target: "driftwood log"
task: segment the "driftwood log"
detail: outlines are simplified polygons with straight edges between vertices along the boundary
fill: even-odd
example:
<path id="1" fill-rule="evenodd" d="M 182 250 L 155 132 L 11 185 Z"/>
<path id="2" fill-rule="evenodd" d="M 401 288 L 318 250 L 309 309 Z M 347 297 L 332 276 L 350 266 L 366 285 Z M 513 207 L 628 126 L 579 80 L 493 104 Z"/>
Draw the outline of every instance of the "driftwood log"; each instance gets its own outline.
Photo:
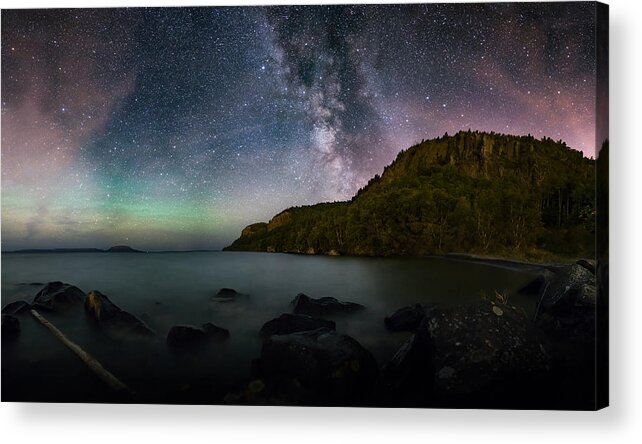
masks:
<path id="1" fill-rule="evenodd" d="M 34 309 L 31 309 L 32 316 L 53 333 L 61 342 L 75 353 L 99 378 L 113 389 L 119 392 L 131 394 L 131 390 L 121 381 L 115 376 L 107 370 L 94 358 L 75 343 L 68 338 L 55 326 Z"/>

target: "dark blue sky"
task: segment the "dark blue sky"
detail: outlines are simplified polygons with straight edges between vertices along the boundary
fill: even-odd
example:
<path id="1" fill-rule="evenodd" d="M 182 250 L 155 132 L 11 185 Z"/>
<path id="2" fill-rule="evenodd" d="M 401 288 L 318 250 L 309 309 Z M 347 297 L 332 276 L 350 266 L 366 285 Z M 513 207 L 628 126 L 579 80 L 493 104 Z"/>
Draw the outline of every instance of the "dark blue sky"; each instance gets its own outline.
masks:
<path id="1" fill-rule="evenodd" d="M 287 206 L 348 199 L 402 150 L 417 141 L 467 128 L 560 139 L 589 156 L 594 155 L 595 83 L 594 8 L 593 3 L 441 4 L 384 6 L 260 7 L 69 10 L 6 10 L 2 12 L 2 249 L 62 246 L 104 246 L 123 243 L 150 249 L 220 248 L 232 241 L 246 224 L 267 219 Z"/>

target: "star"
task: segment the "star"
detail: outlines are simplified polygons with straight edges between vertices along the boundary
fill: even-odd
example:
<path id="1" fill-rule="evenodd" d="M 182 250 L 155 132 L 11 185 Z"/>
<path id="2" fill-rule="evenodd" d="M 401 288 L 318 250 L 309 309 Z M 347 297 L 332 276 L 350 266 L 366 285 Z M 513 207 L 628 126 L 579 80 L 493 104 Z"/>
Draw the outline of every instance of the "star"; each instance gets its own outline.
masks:
<path id="1" fill-rule="evenodd" d="M 554 137 L 592 157 L 595 153 L 595 79 L 594 10 L 589 2 L 539 4 L 436 4 L 238 7 L 232 8 L 147 8 L 2 10 L 3 248 L 110 245 L 128 239 L 142 249 L 184 249 L 219 248 L 230 243 L 246 224 L 270 218 L 287 207 L 349 199 L 402 151 L 419 141 L 468 129 Z M 76 224 L 64 223 L 72 213 Z"/>

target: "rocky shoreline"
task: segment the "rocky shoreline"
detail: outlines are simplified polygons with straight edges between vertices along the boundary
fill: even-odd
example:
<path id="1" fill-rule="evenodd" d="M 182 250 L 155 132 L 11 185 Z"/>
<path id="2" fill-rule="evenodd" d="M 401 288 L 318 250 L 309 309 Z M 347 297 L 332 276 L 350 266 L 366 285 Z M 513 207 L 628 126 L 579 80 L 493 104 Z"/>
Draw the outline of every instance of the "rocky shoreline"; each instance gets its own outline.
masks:
<path id="1" fill-rule="evenodd" d="M 537 262 L 512 259 L 505 257 L 490 256 L 456 253 L 449 253 L 442 255 L 433 257 L 455 261 L 472 263 L 476 263 L 521 271 L 536 271 L 544 269 L 549 271 L 556 272 L 571 264 L 568 263 L 552 262 Z"/>
<path id="2" fill-rule="evenodd" d="M 569 265 L 537 266 L 541 273 L 519 291 L 529 295 L 536 306 L 534 316 L 512 302 L 511 295 L 496 293 L 474 302 L 449 308 L 416 304 L 401 307 L 380 321 L 392 332 L 409 332 L 407 338 L 386 362 L 379 365 L 370 352 L 354 338 L 341 332 L 334 321 L 335 316 L 349 317 L 368 307 L 330 297 L 313 298 L 301 293 L 296 296 L 282 314 L 266 322 L 257 334 L 263 343 L 258 357 L 249 363 L 251 375 L 243 384 L 222 390 L 218 396 L 199 395 L 199 403 L 226 404 L 416 407 L 525 408 L 595 409 L 594 399 L 596 328 L 600 306 L 607 304 L 605 288 L 598 289 L 596 274 L 608 276 L 608 267 L 586 260 Z M 2 310 L 2 344 L 9 344 L 20 335 L 20 321 L 32 309 L 69 316 L 79 316 L 75 308 L 84 307 L 84 315 L 94 328 L 115 340 L 126 341 L 142 340 L 163 341 L 171 352 L 189 356 L 213 342 L 227 341 L 234 332 L 210 323 L 201 326 L 175 325 L 164 334 L 154 331 L 139 318 L 121 309 L 106 296 L 95 290 L 86 293 L 71 284 L 50 281 L 31 300 L 8 303 Z M 248 297 L 228 287 L 211 296 L 212 303 L 234 304 Z M 118 402 L 188 402 L 178 394 L 164 399 L 122 399 Z M 520 262 L 518 266 L 535 267 Z M 471 260 L 457 256 L 454 260 Z M 472 257 L 476 261 L 489 261 Z"/>

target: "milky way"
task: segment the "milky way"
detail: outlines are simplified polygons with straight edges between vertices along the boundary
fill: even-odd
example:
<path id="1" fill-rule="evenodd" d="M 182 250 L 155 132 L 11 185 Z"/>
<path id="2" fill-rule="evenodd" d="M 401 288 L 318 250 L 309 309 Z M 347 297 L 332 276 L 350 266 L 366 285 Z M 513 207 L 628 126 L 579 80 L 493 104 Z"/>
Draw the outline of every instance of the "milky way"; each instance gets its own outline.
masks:
<path id="1" fill-rule="evenodd" d="M 595 11 L 593 3 L 535 3 L 527 4 L 457 4 L 337 6 L 2 11 L 2 248 L 105 246 L 123 243 L 146 249 L 219 248 L 231 242 L 246 224 L 267 219 L 289 206 L 348 199 L 405 148 L 418 141 L 468 128 L 559 139 L 593 157 L 595 148 Z"/>

